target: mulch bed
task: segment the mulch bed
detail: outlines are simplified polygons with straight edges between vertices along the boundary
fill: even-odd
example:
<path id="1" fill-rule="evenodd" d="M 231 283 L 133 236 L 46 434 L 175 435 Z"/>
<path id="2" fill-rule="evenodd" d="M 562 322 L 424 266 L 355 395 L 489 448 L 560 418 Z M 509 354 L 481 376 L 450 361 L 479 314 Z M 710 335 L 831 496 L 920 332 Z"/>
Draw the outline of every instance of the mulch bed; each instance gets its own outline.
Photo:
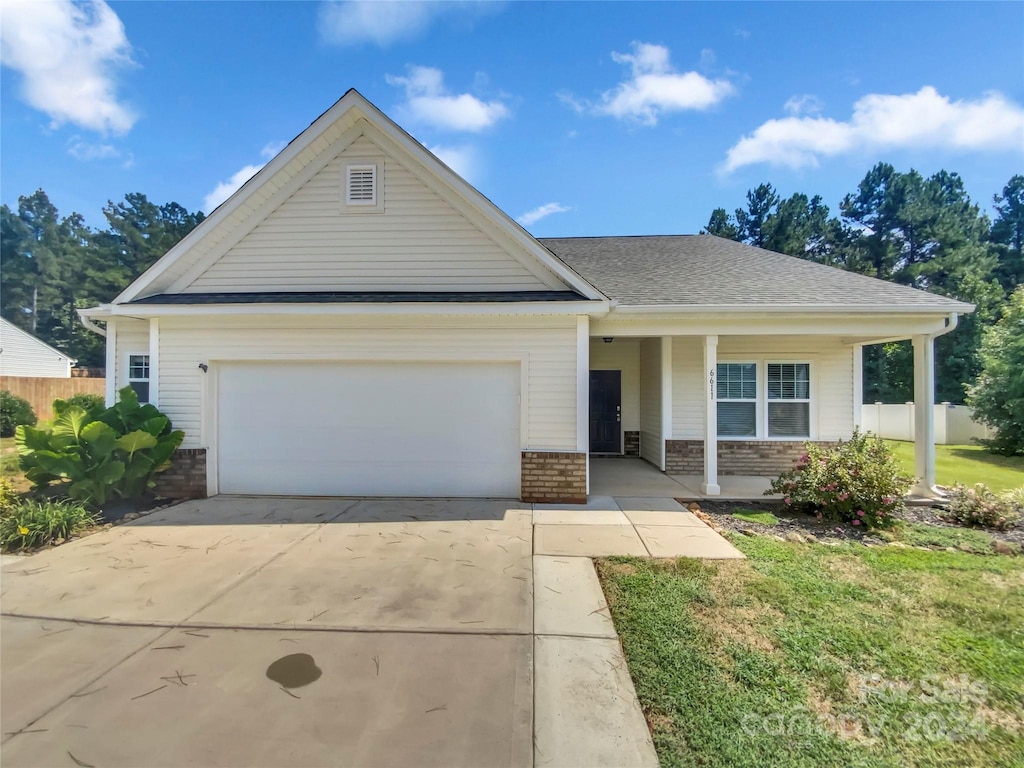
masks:
<path id="1" fill-rule="evenodd" d="M 699 515 L 716 528 L 751 535 L 777 536 L 784 539 L 791 534 L 826 543 L 856 542 L 871 546 L 888 544 L 886 540 L 872 532 L 850 525 L 818 520 L 811 515 L 789 511 L 784 505 L 777 501 L 732 501 L 704 499 L 696 502 L 700 508 Z M 903 521 L 950 528 L 964 528 L 941 518 L 939 508 L 924 506 L 907 506 L 899 516 Z M 1019 524 L 1005 531 L 982 529 L 995 539 L 1013 543 L 1024 547 L 1024 526 Z M 732 515 L 739 510 L 770 512 L 779 520 L 777 524 L 769 525 L 743 520 Z M 684 506 L 694 503 L 687 500 L 677 499 Z"/>

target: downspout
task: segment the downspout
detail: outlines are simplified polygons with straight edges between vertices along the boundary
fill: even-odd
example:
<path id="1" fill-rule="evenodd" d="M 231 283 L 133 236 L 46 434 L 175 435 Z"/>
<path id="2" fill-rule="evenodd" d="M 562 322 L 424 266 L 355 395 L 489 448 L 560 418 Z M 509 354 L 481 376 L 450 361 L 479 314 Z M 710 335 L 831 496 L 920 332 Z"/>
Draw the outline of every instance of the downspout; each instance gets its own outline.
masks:
<path id="1" fill-rule="evenodd" d="M 106 329 L 99 325 L 91 319 L 82 315 L 82 310 L 80 309 L 76 310 L 80 321 L 85 328 L 101 336 L 106 337 L 107 334 Z"/>

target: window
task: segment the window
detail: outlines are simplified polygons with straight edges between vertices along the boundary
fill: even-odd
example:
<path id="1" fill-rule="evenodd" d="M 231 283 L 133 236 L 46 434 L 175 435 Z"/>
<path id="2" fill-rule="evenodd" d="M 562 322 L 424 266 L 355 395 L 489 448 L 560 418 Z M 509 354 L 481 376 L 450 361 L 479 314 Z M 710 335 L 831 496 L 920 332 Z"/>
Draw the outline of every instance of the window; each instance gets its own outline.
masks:
<path id="1" fill-rule="evenodd" d="M 767 368 L 767 432 L 769 437 L 810 437 L 810 380 L 808 363 L 768 363 Z"/>
<path id="2" fill-rule="evenodd" d="M 128 383 L 136 393 L 141 403 L 149 403 L 150 373 L 149 354 L 129 354 L 128 359 Z"/>
<path id="3" fill-rule="evenodd" d="M 346 165 L 346 204 L 352 206 L 375 206 L 377 202 L 376 197 L 376 174 L 377 166 L 374 164 Z"/>
<path id="4" fill-rule="evenodd" d="M 761 437 L 785 439 L 807 438 L 811 436 L 810 382 L 810 362 L 760 362 L 727 362 L 718 364 L 716 386 L 718 435 L 723 438 L 757 438 Z"/>
<path id="5" fill-rule="evenodd" d="M 725 437 L 757 437 L 757 367 L 755 363 L 720 363 L 717 367 L 717 411 L 718 435 Z"/>

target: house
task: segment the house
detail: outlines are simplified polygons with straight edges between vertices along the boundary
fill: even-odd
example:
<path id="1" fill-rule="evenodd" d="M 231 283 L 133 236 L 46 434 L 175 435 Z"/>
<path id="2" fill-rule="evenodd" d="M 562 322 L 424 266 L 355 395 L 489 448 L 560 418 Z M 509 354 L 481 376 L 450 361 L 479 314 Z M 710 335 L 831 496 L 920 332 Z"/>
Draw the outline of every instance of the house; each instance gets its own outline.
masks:
<path id="1" fill-rule="evenodd" d="M 186 436 L 173 473 L 183 493 L 517 497 L 525 501 L 584 501 L 591 454 L 637 454 L 664 472 L 701 475 L 707 495 L 719 493 L 719 475 L 773 474 L 793 463 L 806 439 L 826 443 L 849 436 L 860 420 L 862 345 L 913 338 L 917 402 L 933 401 L 933 339 L 952 330 L 972 305 L 709 236 L 535 239 L 353 89 L 111 303 L 81 312 L 86 323 L 106 322 L 108 399 L 126 384 L 167 413 Z M 930 490 L 934 477 L 932 408 L 917 412 L 920 488 Z"/>
<path id="2" fill-rule="evenodd" d="M 4 377 L 71 378 L 71 366 L 77 361 L 5 319 L 0 318 L 0 372 Z"/>

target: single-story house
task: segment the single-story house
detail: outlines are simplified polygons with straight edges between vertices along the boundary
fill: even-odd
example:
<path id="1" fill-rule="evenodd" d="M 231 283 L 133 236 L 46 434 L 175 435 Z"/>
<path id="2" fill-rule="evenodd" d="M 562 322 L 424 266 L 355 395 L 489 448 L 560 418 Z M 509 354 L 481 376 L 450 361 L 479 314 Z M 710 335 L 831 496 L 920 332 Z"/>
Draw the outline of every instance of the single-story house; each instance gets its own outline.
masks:
<path id="1" fill-rule="evenodd" d="M 57 378 L 71 378 L 71 366 L 77 361 L 33 335 L 7 320 L 0 317 L 0 375 L 8 377 Z"/>
<path id="2" fill-rule="evenodd" d="M 719 493 L 719 475 L 773 474 L 792 465 L 806 440 L 828 443 L 849 436 L 860 421 L 862 345 L 913 338 L 917 403 L 933 402 L 933 343 L 972 305 L 707 235 L 536 239 L 353 89 L 349 91 L 192 232 L 109 304 L 81 312 L 88 326 L 105 321 L 109 400 L 126 384 L 160 407 L 186 435 L 173 476 L 193 493 L 516 497 L 526 501 L 583 501 L 587 496 L 591 454 L 637 455 L 667 473 L 700 474 L 705 494 Z M 917 419 L 920 489 L 933 484 L 932 408 L 921 408 Z"/>

